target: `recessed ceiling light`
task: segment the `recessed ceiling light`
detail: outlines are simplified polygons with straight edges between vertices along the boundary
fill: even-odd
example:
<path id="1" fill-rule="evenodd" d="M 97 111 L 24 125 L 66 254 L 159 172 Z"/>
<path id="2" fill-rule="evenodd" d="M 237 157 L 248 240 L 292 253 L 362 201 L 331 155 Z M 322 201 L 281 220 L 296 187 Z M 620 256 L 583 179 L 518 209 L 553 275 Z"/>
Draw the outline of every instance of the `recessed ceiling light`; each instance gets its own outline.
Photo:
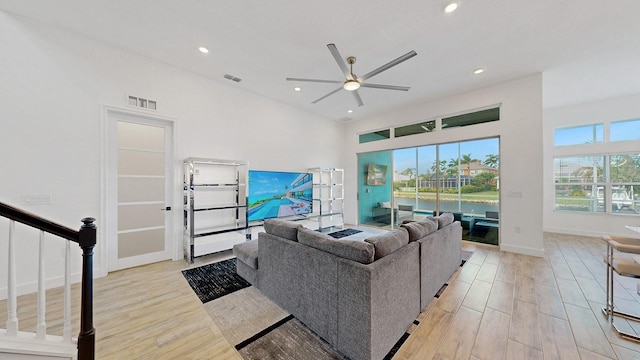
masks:
<path id="1" fill-rule="evenodd" d="M 198 50 L 202 53 L 206 54 L 210 51 L 207 48 L 203 47 L 199 47 Z"/>
<path id="2" fill-rule="evenodd" d="M 459 6 L 459 3 L 454 1 L 445 6 L 444 11 L 446 13 L 451 13 L 455 11 Z"/>
<path id="3" fill-rule="evenodd" d="M 477 75 L 483 73 L 484 71 L 484 69 L 483 68 L 480 68 L 476 69 L 472 72 Z"/>
<path id="4" fill-rule="evenodd" d="M 346 112 L 350 113 L 353 113 L 353 110 L 349 110 Z"/>
<path id="5" fill-rule="evenodd" d="M 295 86 L 294 91 L 299 92 L 301 91 L 301 88 L 300 87 L 296 87 Z"/>

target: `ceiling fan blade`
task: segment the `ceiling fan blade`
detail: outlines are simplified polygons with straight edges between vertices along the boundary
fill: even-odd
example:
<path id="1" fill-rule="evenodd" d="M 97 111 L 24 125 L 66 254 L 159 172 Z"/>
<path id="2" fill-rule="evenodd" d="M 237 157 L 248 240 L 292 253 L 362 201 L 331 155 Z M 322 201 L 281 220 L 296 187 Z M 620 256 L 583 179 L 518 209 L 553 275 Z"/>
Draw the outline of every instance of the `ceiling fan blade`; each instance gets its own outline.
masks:
<path id="1" fill-rule="evenodd" d="M 337 92 L 343 89 L 344 88 L 340 87 L 336 89 L 323 96 L 312 102 L 312 104 L 314 104 L 320 101 Z"/>
<path id="2" fill-rule="evenodd" d="M 344 59 L 340 54 L 335 44 L 331 43 L 327 45 L 327 46 L 344 75 L 347 79 L 351 79 L 351 74 Z"/>
<path id="3" fill-rule="evenodd" d="M 376 84 L 366 83 L 362 83 L 361 86 L 362 87 L 374 88 L 381 89 L 392 90 L 407 91 L 411 88 L 409 87 L 402 86 L 386 85 Z"/>
<path id="4" fill-rule="evenodd" d="M 358 79 L 359 81 L 363 81 L 376 75 L 386 70 L 407 60 L 417 55 L 417 53 L 412 50 L 406 54 L 401 56 L 394 60 L 393 60 L 386 64 L 366 74 Z"/>
<path id="5" fill-rule="evenodd" d="M 357 90 L 352 91 L 352 92 L 356 101 L 357 102 L 359 107 L 364 105 L 364 104 Z"/>
<path id="6" fill-rule="evenodd" d="M 343 81 L 331 80 L 312 79 L 298 78 L 286 78 L 287 81 L 294 81 L 309 82 L 328 83 L 333 83 L 338 84 L 343 83 Z"/>

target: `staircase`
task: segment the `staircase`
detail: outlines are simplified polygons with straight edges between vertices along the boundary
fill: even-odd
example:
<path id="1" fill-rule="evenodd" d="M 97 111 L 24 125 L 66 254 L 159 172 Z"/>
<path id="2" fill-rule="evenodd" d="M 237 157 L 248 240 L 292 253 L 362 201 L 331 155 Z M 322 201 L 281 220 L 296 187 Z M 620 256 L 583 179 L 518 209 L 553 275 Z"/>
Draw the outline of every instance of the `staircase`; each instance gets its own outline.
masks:
<path id="1" fill-rule="evenodd" d="M 78 231 L 65 227 L 33 214 L 5 204 L 0 204 L 0 221 L 8 220 L 8 244 L 6 249 L 0 249 L 0 254 L 6 253 L 8 266 L 7 277 L 7 317 L 6 328 L 0 328 L 0 360 L 11 359 L 21 360 L 68 359 L 87 360 L 95 358 L 95 331 L 93 325 L 93 249 L 96 243 L 96 233 L 95 218 L 82 218 L 83 224 Z M 38 258 L 37 304 L 37 323 L 35 333 L 20 331 L 17 306 L 16 277 L 16 242 L 25 239 L 16 239 L 16 223 L 21 227 L 31 228 L 31 230 L 19 232 L 39 236 L 37 254 L 32 254 Z M 47 334 L 45 306 L 46 302 L 45 275 L 45 233 L 67 240 L 65 246 L 64 302 L 63 308 L 64 314 L 63 337 Z M 71 281 L 70 277 L 71 259 L 71 242 L 77 243 L 82 250 L 82 273 L 80 323 L 80 332 L 77 338 L 72 338 L 71 313 Z"/>

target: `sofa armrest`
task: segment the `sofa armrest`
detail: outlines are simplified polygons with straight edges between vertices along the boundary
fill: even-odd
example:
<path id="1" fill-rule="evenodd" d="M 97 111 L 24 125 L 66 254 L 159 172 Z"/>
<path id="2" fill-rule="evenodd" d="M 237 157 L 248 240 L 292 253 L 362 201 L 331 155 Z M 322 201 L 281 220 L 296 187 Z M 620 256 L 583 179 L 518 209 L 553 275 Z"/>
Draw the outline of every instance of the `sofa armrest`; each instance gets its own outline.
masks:
<path id="1" fill-rule="evenodd" d="M 409 243 L 397 251 L 370 264 L 362 264 L 344 259 L 338 259 L 338 341 L 335 347 L 353 360 L 382 358 L 390 350 L 420 313 L 420 290 L 419 247 L 418 243 Z"/>
<path id="2" fill-rule="evenodd" d="M 258 240 L 259 265 L 258 270 L 258 289 L 285 310 L 292 314 L 319 335 L 330 343 L 335 344 L 336 340 L 337 308 L 336 302 L 337 296 L 337 287 L 336 283 L 337 271 L 336 256 L 325 252 L 299 243 L 266 233 L 259 233 Z"/>
<path id="3" fill-rule="evenodd" d="M 420 244 L 421 298 L 421 308 L 425 308 L 437 292 L 443 285 L 459 267 L 461 263 L 462 229 L 461 225 L 458 220 L 416 241 Z"/>

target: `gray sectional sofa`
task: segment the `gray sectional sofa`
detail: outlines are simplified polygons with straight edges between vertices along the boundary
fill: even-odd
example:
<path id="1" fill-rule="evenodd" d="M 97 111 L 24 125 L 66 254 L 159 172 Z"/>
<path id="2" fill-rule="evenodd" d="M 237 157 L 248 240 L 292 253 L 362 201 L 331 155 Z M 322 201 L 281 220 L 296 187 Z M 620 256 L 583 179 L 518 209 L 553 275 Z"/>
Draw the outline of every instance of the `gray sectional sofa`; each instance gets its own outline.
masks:
<path id="1" fill-rule="evenodd" d="M 461 264 L 461 226 L 450 213 L 439 217 L 404 223 L 398 228 L 381 235 L 375 235 L 363 240 L 334 239 L 328 235 L 307 229 L 294 222 L 275 220 L 264 221 L 265 232 L 260 233 L 257 240 L 237 245 L 233 248 L 238 260 L 238 273 L 254 285 L 264 294 L 303 323 L 342 353 L 352 359 L 382 359 L 402 336 L 422 310 Z"/>

